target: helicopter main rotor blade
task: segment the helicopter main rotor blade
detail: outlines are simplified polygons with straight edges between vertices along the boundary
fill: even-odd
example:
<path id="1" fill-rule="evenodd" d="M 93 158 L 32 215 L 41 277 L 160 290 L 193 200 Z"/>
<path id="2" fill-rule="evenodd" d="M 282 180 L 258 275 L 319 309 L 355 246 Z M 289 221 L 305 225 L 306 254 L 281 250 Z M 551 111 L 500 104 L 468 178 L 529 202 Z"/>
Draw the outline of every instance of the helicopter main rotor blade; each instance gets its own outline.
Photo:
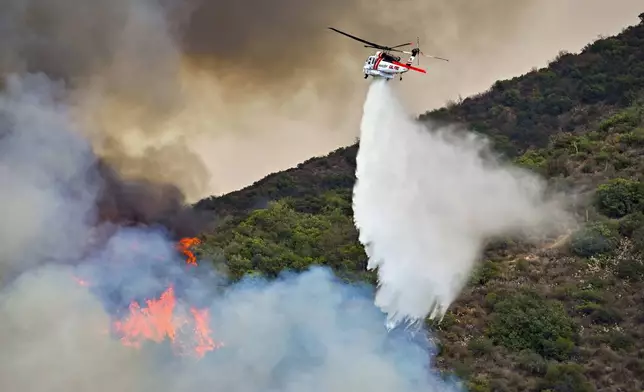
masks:
<path id="1" fill-rule="evenodd" d="M 332 27 L 327 27 L 330 29 L 336 32 L 341 34 L 358 41 L 372 46 L 375 48 L 386 50 L 390 48 L 362 39 L 357 37 L 341 31 Z"/>
<path id="2" fill-rule="evenodd" d="M 423 54 L 425 53 L 420 52 L 421 55 L 425 57 L 432 58 L 449 62 L 449 60 L 445 58 L 429 55 Z"/>
<path id="3" fill-rule="evenodd" d="M 396 45 L 392 47 L 383 46 L 360 38 L 344 32 L 332 27 L 328 27 L 329 29 L 353 39 L 362 43 L 366 44 L 365 47 L 369 48 L 382 49 L 380 50 L 390 51 L 408 54 L 412 54 L 412 52 L 403 50 L 393 49 L 404 46 L 411 45 L 414 43 L 407 43 Z M 423 52 L 419 52 L 420 55 L 427 57 L 445 61 L 449 61 L 448 59 L 440 57 L 429 55 L 424 54 Z"/>
<path id="4" fill-rule="evenodd" d="M 422 52 L 420 52 L 418 53 L 424 57 L 432 58 L 449 62 L 449 60 L 445 58 L 429 55 L 426 54 Z M 408 54 L 413 54 L 413 53 L 409 51 L 394 50 L 392 51 Z"/>
<path id="5" fill-rule="evenodd" d="M 370 45 L 364 45 L 364 47 L 369 48 L 381 49 L 389 51 L 402 52 L 401 50 L 394 49 L 394 48 L 406 45 L 412 45 L 410 44 L 400 44 L 402 45 L 397 45 L 393 47 L 374 46 Z"/>
<path id="6" fill-rule="evenodd" d="M 414 43 L 408 42 L 410 43 L 406 43 L 393 46 L 388 49 L 391 49 L 396 48 L 404 46 L 412 45 Z"/>

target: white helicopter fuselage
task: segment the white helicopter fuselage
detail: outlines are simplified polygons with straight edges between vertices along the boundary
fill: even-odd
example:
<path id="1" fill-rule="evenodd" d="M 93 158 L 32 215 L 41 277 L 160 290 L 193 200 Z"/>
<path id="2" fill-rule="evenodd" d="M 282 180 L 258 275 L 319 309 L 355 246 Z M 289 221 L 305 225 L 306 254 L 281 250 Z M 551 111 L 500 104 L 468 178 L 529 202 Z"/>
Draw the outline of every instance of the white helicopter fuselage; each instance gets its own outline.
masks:
<path id="1" fill-rule="evenodd" d="M 411 66 L 415 56 L 412 55 L 409 59 L 406 64 L 401 62 L 399 57 L 396 57 L 384 54 L 380 50 L 373 55 L 367 58 L 363 66 L 363 72 L 366 78 L 370 76 L 388 79 L 392 79 L 397 76 L 402 79 L 402 75 L 410 70 L 410 68 L 423 72 L 425 71 Z"/>
<path id="2" fill-rule="evenodd" d="M 408 68 L 383 60 L 382 57 L 376 56 L 370 56 L 365 62 L 363 68 L 363 73 L 369 76 L 386 78 L 387 79 L 391 79 L 395 76 L 403 73 L 408 72 Z"/>

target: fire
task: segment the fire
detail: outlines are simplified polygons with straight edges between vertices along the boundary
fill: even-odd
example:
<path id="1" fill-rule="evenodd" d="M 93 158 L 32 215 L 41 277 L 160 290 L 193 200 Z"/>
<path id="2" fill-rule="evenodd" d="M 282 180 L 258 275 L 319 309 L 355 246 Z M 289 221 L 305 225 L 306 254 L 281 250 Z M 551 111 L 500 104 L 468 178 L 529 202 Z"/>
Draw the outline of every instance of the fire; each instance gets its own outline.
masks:
<path id="1" fill-rule="evenodd" d="M 138 302 L 134 301 L 130 304 L 128 317 L 124 320 L 115 322 L 113 326 L 115 331 L 122 336 L 121 340 L 124 345 L 136 348 L 140 348 L 143 342 L 149 340 L 159 343 L 168 338 L 176 352 L 182 355 L 194 355 L 201 358 L 208 352 L 222 346 L 214 342 L 208 323 L 208 310 L 189 308 L 191 318 L 176 311 L 176 300 L 173 287 L 169 287 L 158 299 L 146 301 L 146 306 L 142 307 Z M 181 339 L 183 333 L 189 335 L 186 340 Z"/>
<path id="2" fill-rule="evenodd" d="M 182 355 L 193 355 L 197 357 L 203 357 L 206 353 L 224 345 L 216 342 L 211 337 L 212 332 L 209 326 L 208 318 L 209 314 L 207 309 L 189 308 L 188 313 L 178 308 L 174 287 L 170 286 L 156 299 L 147 299 L 143 305 L 136 301 L 132 301 L 129 306 L 127 315 L 119 320 L 114 322 L 112 326 L 115 333 L 119 335 L 122 343 L 128 347 L 140 348 L 145 341 L 153 341 L 159 343 L 168 339 L 175 351 Z M 189 248 L 200 243 L 198 238 L 182 238 L 177 245 L 177 249 L 186 256 L 186 265 L 197 265 L 196 256 Z M 89 284 L 77 278 L 78 283 L 84 285 Z"/>
<path id="3" fill-rule="evenodd" d="M 203 356 L 206 352 L 223 346 L 223 343 L 215 343 L 210 335 L 211 333 L 208 322 L 208 310 L 199 310 L 192 307 L 191 312 L 195 322 L 195 329 L 197 342 L 197 346 L 195 347 L 195 351 L 198 356 Z"/>
<path id="4" fill-rule="evenodd" d="M 190 249 L 192 246 L 200 244 L 202 242 L 197 238 L 183 238 L 178 242 L 177 248 L 187 257 L 186 264 L 197 265 L 196 258 L 194 254 Z"/>
<path id="5" fill-rule="evenodd" d="M 143 308 L 138 302 L 134 301 L 129 305 L 130 316 L 124 321 L 115 321 L 114 328 L 116 332 L 122 335 L 121 341 L 127 346 L 139 348 L 144 340 L 152 340 L 156 342 L 161 342 L 167 337 L 173 342 L 176 337 L 176 324 L 173 315 L 176 304 L 176 300 L 173 287 L 170 287 L 162 294 L 159 299 L 146 301 L 147 306 Z"/>
<path id="6" fill-rule="evenodd" d="M 206 352 L 211 351 L 221 346 L 212 339 L 208 321 L 208 309 L 189 308 L 190 317 L 177 311 L 177 307 L 174 289 L 171 285 L 158 299 L 147 300 L 144 308 L 136 301 L 130 303 L 128 316 L 123 320 L 115 322 L 113 326 L 115 331 L 122 336 L 121 341 L 128 346 L 139 348 L 143 341 L 149 340 L 161 342 L 168 338 L 176 350 L 183 352 L 190 352 L 199 357 L 204 356 Z M 201 243 L 198 238 L 183 238 L 178 242 L 177 247 L 186 257 L 186 264 L 197 265 L 196 257 L 190 249 L 193 246 Z M 183 332 L 187 326 L 190 338 L 195 344 L 187 348 L 183 339 L 178 339 L 178 332 Z"/>

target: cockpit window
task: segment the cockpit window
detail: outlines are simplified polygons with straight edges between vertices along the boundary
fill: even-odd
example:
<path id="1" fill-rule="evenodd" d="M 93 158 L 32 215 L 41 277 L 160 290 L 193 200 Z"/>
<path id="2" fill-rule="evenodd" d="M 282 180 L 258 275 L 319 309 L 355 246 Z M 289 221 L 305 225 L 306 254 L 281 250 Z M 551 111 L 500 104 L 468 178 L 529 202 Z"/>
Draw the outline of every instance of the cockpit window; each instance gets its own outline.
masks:
<path id="1" fill-rule="evenodd" d="M 400 57 L 394 56 L 388 54 L 384 54 L 383 57 L 384 60 L 389 62 L 396 61 L 396 62 L 400 61 Z"/>

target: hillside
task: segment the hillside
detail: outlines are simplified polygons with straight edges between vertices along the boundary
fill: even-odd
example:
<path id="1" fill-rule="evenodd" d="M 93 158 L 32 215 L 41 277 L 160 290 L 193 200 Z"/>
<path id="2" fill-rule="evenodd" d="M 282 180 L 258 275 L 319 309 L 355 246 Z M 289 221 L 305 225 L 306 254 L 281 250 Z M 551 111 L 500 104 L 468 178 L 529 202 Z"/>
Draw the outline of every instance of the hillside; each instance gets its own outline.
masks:
<path id="1" fill-rule="evenodd" d="M 579 201 L 578 212 L 589 224 L 562 241 L 536 249 L 510 240 L 498 240 L 487 248 L 485 261 L 440 325 L 429 323 L 440 341 L 439 367 L 467 380 L 471 391 L 641 391 L 644 387 L 644 78 L 644 14 L 639 15 L 643 23 L 625 29 L 621 34 L 591 43 L 578 55 L 562 54 L 546 68 L 535 70 L 519 77 L 495 83 L 489 91 L 420 116 L 420 120 L 459 122 L 493 138 L 497 150 L 517 163 L 545 175 L 556 187 L 574 188 L 589 196 Z M 373 274 L 365 272 L 366 259 L 352 221 L 351 199 L 357 144 L 305 162 L 292 169 L 273 174 L 243 190 L 197 202 L 194 208 L 219 214 L 218 228 L 202 235 L 201 256 L 212 258 L 218 267 L 226 268 L 235 279 L 252 272 L 275 276 L 284 269 L 302 270 L 313 264 L 329 265 L 343 278 L 373 280 Z"/>

